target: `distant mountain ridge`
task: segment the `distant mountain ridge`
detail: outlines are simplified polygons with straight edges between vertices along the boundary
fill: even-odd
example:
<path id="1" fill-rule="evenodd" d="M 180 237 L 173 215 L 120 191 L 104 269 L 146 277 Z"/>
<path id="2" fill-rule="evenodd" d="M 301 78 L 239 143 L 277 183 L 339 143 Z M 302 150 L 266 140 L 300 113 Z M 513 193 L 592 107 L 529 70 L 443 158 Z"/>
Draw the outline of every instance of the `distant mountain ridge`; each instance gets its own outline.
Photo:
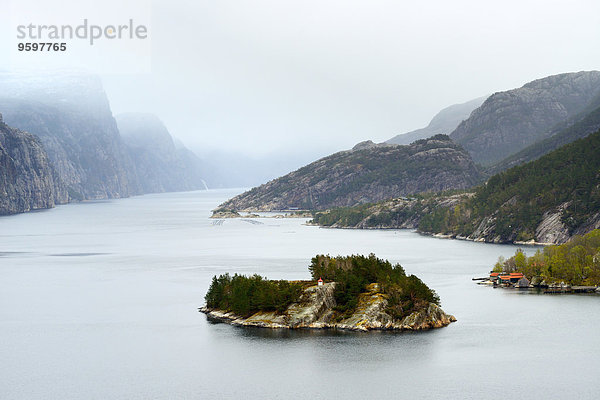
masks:
<path id="1" fill-rule="evenodd" d="M 493 94 L 450 134 L 451 139 L 462 145 L 472 156 L 475 161 L 485 166 L 493 165 L 535 143 L 543 140 L 556 133 L 556 127 L 562 124 L 564 128 L 572 118 L 585 111 L 600 96 L 600 71 L 584 71 L 583 72 L 559 74 L 532 81 L 520 88 Z"/>
<path id="2" fill-rule="evenodd" d="M 99 78 L 86 75 L 62 75 L 46 79 L 18 75 L 12 79 L 0 77 L 0 111 L 9 125 L 38 136 L 46 149 L 52 163 L 68 190 L 70 200 L 118 198 L 141 193 L 135 178 L 131 173 L 132 169 L 127 149 L 123 143 Z"/>
<path id="3" fill-rule="evenodd" d="M 206 187 L 201 177 L 201 160 L 181 144 L 178 149 L 167 129 L 159 118 L 153 114 L 141 113 L 128 113 L 115 116 L 117 124 L 132 161 L 135 174 L 143 193 L 179 191 L 202 189 Z"/>
<path id="4" fill-rule="evenodd" d="M 121 135 L 100 80 L 94 76 L 73 74 L 53 75 L 41 77 L 16 74 L 0 74 L 0 109 L 6 123 L 12 127 L 36 136 L 41 144 L 41 152 L 46 153 L 59 186 L 65 189 L 46 204 L 50 207 L 57 203 L 90 199 L 120 198 L 144 193 L 204 189 L 205 185 L 200 177 L 199 160 L 183 148 L 176 149 L 170 135 L 162 123 L 146 124 L 142 120 L 134 138 L 126 139 Z M 131 122 L 126 129 L 136 131 Z"/>
<path id="5" fill-rule="evenodd" d="M 424 139 L 440 134 L 444 134 L 448 135 L 464 120 L 468 118 L 472 111 L 477 108 L 486 100 L 487 96 L 483 96 L 464 103 L 452 105 L 443 109 L 434 116 L 427 127 L 402 134 L 397 135 L 385 142 L 391 144 L 399 144 L 404 145 L 409 144 L 417 140 Z"/>
<path id="6" fill-rule="evenodd" d="M 438 135 L 432 138 L 421 140 L 409 145 L 376 145 L 371 142 L 365 142 L 358 145 L 352 150 L 339 152 L 319 160 L 277 179 L 271 181 L 233 198 L 222 204 L 219 208 L 240 211 L 265 211 L 295 208 L 323 210 L 331 207 L 350 206 L 421 192 L 451 189 L 462 189 L 473 186 L 482 179 L 481 174 L 466 151 L 454 143 L 445 135 Z"/>

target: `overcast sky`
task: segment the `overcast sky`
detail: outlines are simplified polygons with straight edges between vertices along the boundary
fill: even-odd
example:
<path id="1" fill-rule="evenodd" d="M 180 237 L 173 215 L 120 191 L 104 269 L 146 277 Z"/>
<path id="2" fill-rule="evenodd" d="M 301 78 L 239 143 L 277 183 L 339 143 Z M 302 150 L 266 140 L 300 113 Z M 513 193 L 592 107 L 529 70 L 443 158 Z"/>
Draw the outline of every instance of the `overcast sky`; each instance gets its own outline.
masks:
<path id="1" fill-rule="evenodd" d="M 142 50 L 122 52 L 123 60 L 99 46 L 99 60 L 89 67 L 101 73 L 114 112 L 145 111 L 156 112 L 173 134 L 195 149 L 227 149 L 255 156 L 278 152 L 323 153 L 343 149 L 363 140 L 383 141 L 397 134 L 421 127 L 441 108 L 497 91 L 518 87 L 531 80 L 560 72 L 600 69 L 600 4 L 599 0 L 539 1 L 520 0 L 490 1 L 313 1 L 135 0 L 126 7 L 112 0 L 47 2 L 40 0 L 14 0 L 11 6 L 13 23 L 29 19 L 38 23 L 79 22 L 82 18 L 116 21 L 133 18 L 149 25 L 149 40 L 129 44 Z M 2 32 L 4 49 L 15 44 L 4 37 L 16 35 L 4 19 Z M 112 67 L 130 63 L 139 56 L 140 74 Z M 72 52 L 62 57 L 75 65 L 79 55 Z M 36 67 L 44 67 L 44 60 L 37 60 Z"/>

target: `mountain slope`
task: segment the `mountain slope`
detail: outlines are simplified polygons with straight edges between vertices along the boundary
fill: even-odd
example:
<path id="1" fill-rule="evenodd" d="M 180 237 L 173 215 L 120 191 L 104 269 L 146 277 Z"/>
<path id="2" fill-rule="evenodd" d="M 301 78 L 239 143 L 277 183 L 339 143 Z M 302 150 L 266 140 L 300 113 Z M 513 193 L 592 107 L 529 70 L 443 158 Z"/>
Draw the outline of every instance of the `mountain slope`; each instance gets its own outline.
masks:
<path id="1" fill-rule="evenodd" d="M 579 139 L 583 138 L 599 130 L 600 130 L 600 107 L 582 117 L 583 118 L 548 138 L 531 145 L 485 170 L 490 174 L 494 174 L 539 158 L 544 155 L 567 144 Z"/>
<path id="2" fill-rule="evenodd" d="M 0 215 L 5 215 L 52 207 L 57 203 L 65 202 L 67 197 L 64 188 L 60 184 L 41 143 L 34 135 L 11 128 L 2 122 L 2 114 L 0 114 Z"/>
<path id="3" fill-rule="evenodd" d="M 488 96 L 484 96 L 461 104 L 455 104 L 443 109 L 437 114 L 433 118 L 427 127 L 419 129 L 406 133 L 397 135 L 385 142 L 391 144 L 400 144 L 402 145 L 409 144 L 417 140 L 428 138 L 440 134 L 449 134 L 464 120 L 468 118 L 472 111 L 479 107 Z"/>
<path id="4" fill-rule="evenodd" d="M 141 190 L 144 193 L 193 190 L 206 188 L 200 175 L 200 160 L 190 151 L 180 144 L 178 149 L 164 124 L 154 114 L 134 113 L 116 115 L 117 125 L 133 162 L 134 172 Z"/>
<path id="5" fill-rule="evenodd" d="M 206 187 L 200 177 L 200 160 L 186 148 L 177 149 L 167 130 L 157 118 L 142 114 L 138 115 L 123 116 L 122 123 L 125 135 L 120 132 L 99 78 L 94 76 L 75 74 L 32 76 L 24 74 L 0 74 L 0 110 L 10 125 L 34 134 L 40 139 L 58 176 L 58 180 L 66 187 L 68 195 L 64 201 L 126 197 L 143 193 L 200 189 Z"/>
<path id="6" fill-rule="evenodd" d="M 364 142 L 356 146 L 353 150 L 339 152 L 314 162 L 298 170 L 246 192 L 222 204 L 220 208 L 242 211 L 262 211 L 295 208 L 324 210 L 328 208 L 368 203 L 419 192 L 466 188 L 472 186 L 480 181 L 481 175 L 468 154 L 445 135 L 439 135 L 429 139 L 418 141 L 409 146 L 391 145 L 376 145 Z"/>
<path id="7" fill-rule="evenodd" d="M 536 160 L 495 175 L 470 193 L 454 195 L 421 196 L 413 199 L 396 199 L 377 204 L 334 210 L 316 215 L 314 222 L 322 225 L 342 227 L 416 228 L 424 232 L 491 242 L 535 241 L 542 243 L 563 243 L 575 234 L 583 234 L 600 227 L 600 131 L 566 145 Z"/>
<path id="8" fill-rule="evenodd" d="M 40 77 L 4 75 L 0 77 L 0 110 L 4 115 L 4 119 L 10 125 L 38 136 L 43 144 L 57 173 L 68 189 L 70 198 L 75 200 L 88 199 L 118 198 L 140 193 L 140 189 L 131 173 L 132 167 L 125 146 L 122 141 L 105 94 L 99 79 L 92 76 L 66 75 L 38 78 Z"/>
<path id="9" fill-rule="evenodd" d="M 475 161 L 484 165 L 492 165 L 532 144 L 552 136 L 554 126 L 582 112 L 600 93 L 600 72 L 595 71 L 570 73 L 551 76 L 533 81 L 520 88 L 493 94 L 449 135 L 452 139 L 463 146 L 472 156 Z"/>

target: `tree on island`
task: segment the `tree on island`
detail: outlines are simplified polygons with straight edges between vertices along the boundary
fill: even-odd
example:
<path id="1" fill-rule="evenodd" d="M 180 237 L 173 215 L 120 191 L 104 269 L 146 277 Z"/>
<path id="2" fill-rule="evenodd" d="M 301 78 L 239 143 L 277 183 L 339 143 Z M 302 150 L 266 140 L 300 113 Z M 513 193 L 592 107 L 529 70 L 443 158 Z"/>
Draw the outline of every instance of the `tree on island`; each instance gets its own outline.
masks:
<path id="1" fill-rule="evenodd" d="M 529 277 L 539 277 L 549 283 L 562 281 L 572 285 L 588 285 L 593 286 L 600 285 L 600 229 L 596 229 L 583 236 L 575 236 L 565 244 L 561 245 L 548 246 L 541 250 L 537 250 L 533 256 L 527 257 L 520 248 L 515 255 L 505 260 L 500 258 L 493 270 L 497 272 L 520 272 Z"/>

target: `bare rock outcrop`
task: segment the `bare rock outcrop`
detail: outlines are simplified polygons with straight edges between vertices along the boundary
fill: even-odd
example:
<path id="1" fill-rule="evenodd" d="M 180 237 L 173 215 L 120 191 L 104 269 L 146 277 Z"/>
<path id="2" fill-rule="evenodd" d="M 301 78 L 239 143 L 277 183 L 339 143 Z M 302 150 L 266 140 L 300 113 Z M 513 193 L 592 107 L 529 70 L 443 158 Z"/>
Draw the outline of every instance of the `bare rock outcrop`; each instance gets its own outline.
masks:
<path id="1" fill-rule="evenodd" d="M 514 154 L 535 143 L 550 137 L 555 133 L 554 127 L 585 110 L 600 93 L 600 71 L 583 71 L 582 72 L 561 74 L 547 77 L 530 82 L 520 88 L 493 94 L 449 135 L 452 139 L 463 146 L 472 156 L 476 162 L 486 166 L 496 163 Z"/>
<path id="2" fill-rule="evenodd" d="M 541 222 L 536 229 L 535 236 L 536 241 L 540 243 L 550 243 L 555 244 L 564 243 L 569 240 L 570 236 L 569 231 L 562 221 L 562 214 L 568 203 L 564 203 L 557 209 L 559 210 L 545 212 Z"/>

